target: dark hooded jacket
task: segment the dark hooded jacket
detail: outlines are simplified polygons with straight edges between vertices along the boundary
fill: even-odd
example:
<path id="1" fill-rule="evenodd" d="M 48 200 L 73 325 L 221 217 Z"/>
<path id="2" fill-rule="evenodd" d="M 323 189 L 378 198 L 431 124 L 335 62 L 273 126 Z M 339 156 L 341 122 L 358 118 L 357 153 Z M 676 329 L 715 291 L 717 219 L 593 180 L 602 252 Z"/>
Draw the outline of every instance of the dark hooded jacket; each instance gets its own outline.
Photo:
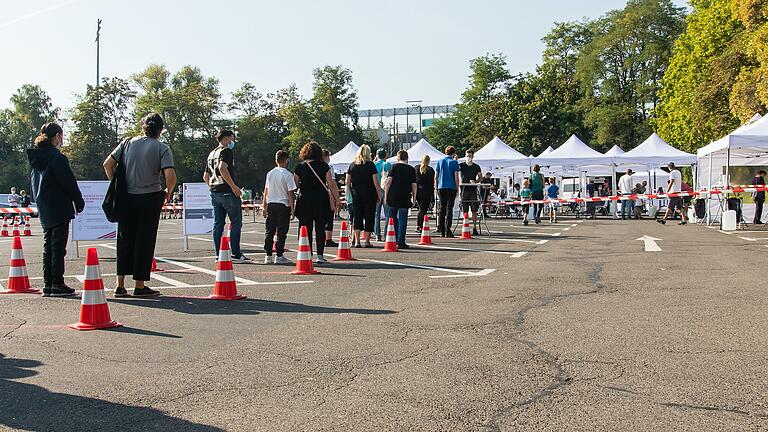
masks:
<path id="1" fill-rule="evenodd" d="M 32 192 L 38 208 L 41 226 L 45 229 L 68 222 L 74 218 L 75 212 L 81 212 L 85 205 L 83 198 L 75 177 L 71 169 L 67 158 L 56 148 L 27 149 L 28 160 L 32 169 L 31 176 Z"/>

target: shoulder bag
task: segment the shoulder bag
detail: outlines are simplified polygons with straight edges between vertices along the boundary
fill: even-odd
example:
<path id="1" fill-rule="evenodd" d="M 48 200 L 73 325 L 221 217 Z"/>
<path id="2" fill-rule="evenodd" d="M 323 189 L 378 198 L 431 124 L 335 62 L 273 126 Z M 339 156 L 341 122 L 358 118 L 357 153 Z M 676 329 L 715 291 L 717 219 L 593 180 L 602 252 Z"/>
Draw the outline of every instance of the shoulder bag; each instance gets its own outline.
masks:
<path id="1" fill-rule="evenodd" d="M 115 168 L 114 174 L 111 180 L 102 204 L 102 208 L 108 221 L 115 223 L 120 221 L 121 213 L 121 206 L 124 201 L 127 194 L 126 176 L 124 162 L 124 154 L 130 139 L 129 137 L 121 144 L 120 157 Z"/>

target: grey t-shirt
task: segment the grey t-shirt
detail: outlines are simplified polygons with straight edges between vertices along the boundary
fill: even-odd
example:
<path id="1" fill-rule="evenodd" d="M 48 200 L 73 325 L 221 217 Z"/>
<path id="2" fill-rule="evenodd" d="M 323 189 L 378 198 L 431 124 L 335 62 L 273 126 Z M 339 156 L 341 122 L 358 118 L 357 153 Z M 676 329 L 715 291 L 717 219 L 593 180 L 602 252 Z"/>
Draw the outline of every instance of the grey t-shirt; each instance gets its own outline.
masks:
<path id="1" fill-rule="evenodd" d="M 133 139 L 127 144 L 124 157 L 124 164 L 126 173 L 127 193 L 132 194 L 143 194 L 159 192 L 163 190 L 161 172 L 167 168 L 174 168 L 173 155 L 168 145 L 150 137 L 138 137 Z M 112 151 L 111 155 L 117 162 L 120 158 L 121 147 L 119 146 Z"/>

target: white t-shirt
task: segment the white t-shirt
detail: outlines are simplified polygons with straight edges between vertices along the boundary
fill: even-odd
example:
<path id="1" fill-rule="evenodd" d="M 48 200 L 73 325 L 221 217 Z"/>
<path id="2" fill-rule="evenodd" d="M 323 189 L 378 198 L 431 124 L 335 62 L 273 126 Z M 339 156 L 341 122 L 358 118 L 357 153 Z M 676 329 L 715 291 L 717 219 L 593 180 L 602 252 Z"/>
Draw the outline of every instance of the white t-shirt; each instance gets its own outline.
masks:
<path id="1" fill-rule="evenodd" d="M 680 172 L 677 170 L 672 170 L 670 173 L 670 180 L 672 183 L 671 189 L 668 191 L 673 193 L 677 192 L 681 192 L 682 177 Z"/>
<path id="2" fill-rule="evenodd" d="M 297 189 L 294 179 L 293 173 L 286 169 L 279 167 L 275 167 L 266 175 L 266 187 L 268 191 L 267 204 L 272 203 L 279 203 L 290 207 L 289 195 L 288 197 L 289 192 Z"/>
<path id="3" fill-rule="evenodd" d="M 619 180 L 618 185 L 620 193 L 625 194 L 630 194 L 633 188 L 632 181 L 632 176 L 625 173 Z"/>

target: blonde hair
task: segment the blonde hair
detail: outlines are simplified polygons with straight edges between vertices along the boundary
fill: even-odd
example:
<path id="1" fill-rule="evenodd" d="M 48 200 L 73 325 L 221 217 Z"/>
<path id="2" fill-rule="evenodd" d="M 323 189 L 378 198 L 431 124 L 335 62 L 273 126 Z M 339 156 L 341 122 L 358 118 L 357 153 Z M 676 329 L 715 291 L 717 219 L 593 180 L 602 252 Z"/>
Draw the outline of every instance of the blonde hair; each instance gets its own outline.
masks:
<path id="1" fill-rule="evenodd" d="M 364 144 L 358 149 L 354 161 L 354 165 L 363 165 L 364 163 L 372 161 L 371 149 L 368 145 Z"/>
<path id="2" fill-rule="evenodd" d="M 420 164 L 420 166 L 419 170 L 420 174 L 424 174 L 427 172 L 427 168 L 429 167 L 430 160 L 430 156 L 428 155 L 424 155 Z"/>

